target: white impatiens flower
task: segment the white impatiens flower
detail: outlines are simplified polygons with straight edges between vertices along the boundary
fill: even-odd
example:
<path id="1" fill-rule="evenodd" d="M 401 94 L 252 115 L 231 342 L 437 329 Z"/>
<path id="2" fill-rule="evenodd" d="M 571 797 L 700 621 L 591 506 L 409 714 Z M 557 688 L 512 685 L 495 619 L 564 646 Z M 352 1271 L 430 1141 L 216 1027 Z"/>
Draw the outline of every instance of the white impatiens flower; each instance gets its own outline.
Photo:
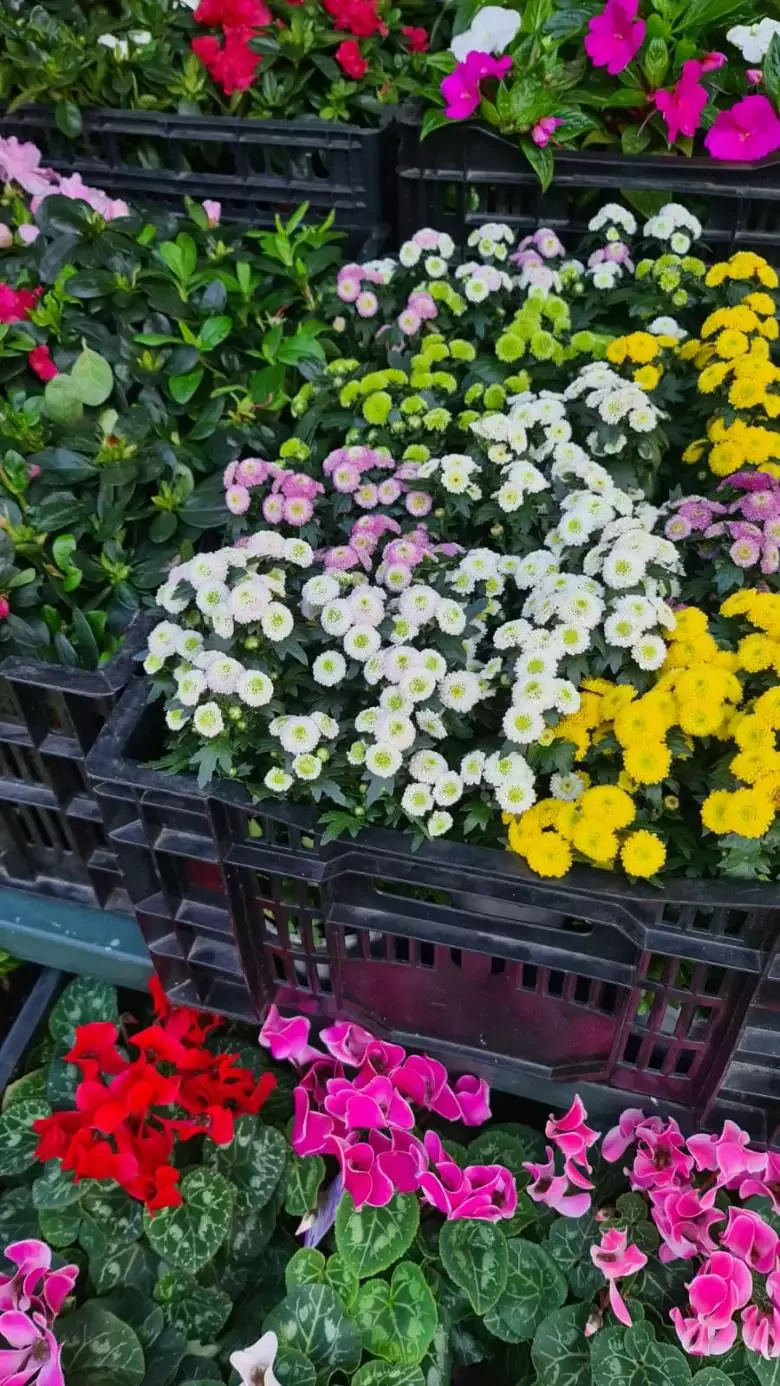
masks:
<path id="1" fill-rule="evenodd" d="M 268 771 L 264 778 L 264 784 L 269 790 L 279 793 L 285 793 L 293 785 L 293 777 L 289 774 L 281 767 L 275 767 Z"/>
<path id="2" fill-rule="evenodd" d="M 218 705 L 213 700 L 197 706 L 193 716 L 193 726 L 198 733 L 207 738 L 212 738 L 217 736 L 223 731 L 224 725 L 222 714 Z"/>
<path id="3" fill-rule="evenodd" d="M 769 49 L 773 35 L 780 32 L 780 21 L 766 17 L 750 25 L 738 25 L 728 30 L 726 36 L 729 42 L 739 49 L 745 61 L 752 66 L 761 64 Z"/>
<path id="4" fill-rule="evenodd" d="M 263 632 L 269 640 L 276 642 L 282 641 L 291 633 L 294 623 L 293 616 L 289 608 L 278 602 L 271 602 L 261 616 L 260 621 Z"/>
<path id="5" fill-rule="evenodd" d="M 294 757 L 292 767 L 295 777 L 304 781 L 313 781 L 319 777 L 322 769 L 322 763 L 318 756 L 308 753 L 303 753 Z"/>
<path id="6" fill-rule="evenodd" d="M 433 796 L 429 785 L 422 783 L 411 783 L 405 788 L 401 801 L 401 807 L 409 817 L 421 817 L 430 811 L 433 806 Z"/>
<path id="7" fill-rule="evenodd" d="M 246 706 L 254 708 L 266 705 L 273 696 L 274 686 L 270 678 L 263 672 L 259 670 L 245 670 L 239 678 L 236 690 L 240 699 Z"/>
<path id="8" fill-rule="evenodd" d="M 450 50 L 458 62 L 463 62 L 470 52 L 501 54 L 514 39 L 520 29 L 521 17 L 517 11 L 503 6 L 487 5 L 477 12 L 467 30 L 454 38 L 451 43 Z M 486 236 L 485 228 L 481 228 L 481 235 Z"/>
<path id="9" fill-rule="evenodd" d="M 334 650 L 321 653 L 315 660 L 312 669 L 312 675 L 316 683 L 325 687 L 335 686 L 341 682 L 346 674 L 347 666 L 346 661 L 340 651 Z"/>
<path id="10" fill-rule="evenodd" d="M 397 747 L 385 742 L 377 742 L 367 747 L 365 759 L 366 768 L 374 775 L 380 778 L 390 778 L 396 774 L 402 763 L 402 756 L 400 751 Z"/>
<path id="11" fill-rule="evenodd" d="M 451 814 L 444 809 L 440 809 L 433 813 L 427 821 L 426 825 L 428 833 L 432 837 L 436 837 L 441 836 L 449 832 L 453 825 L 453 819 Z"/>
<path id="12" fill-rule="evenodd" d="M 314 750 L 320 739 L 320 733 L 316 723 L 312 717 L 287 717 L 280 733 L 281 744 L 288 753 L 307 752 Z"/>

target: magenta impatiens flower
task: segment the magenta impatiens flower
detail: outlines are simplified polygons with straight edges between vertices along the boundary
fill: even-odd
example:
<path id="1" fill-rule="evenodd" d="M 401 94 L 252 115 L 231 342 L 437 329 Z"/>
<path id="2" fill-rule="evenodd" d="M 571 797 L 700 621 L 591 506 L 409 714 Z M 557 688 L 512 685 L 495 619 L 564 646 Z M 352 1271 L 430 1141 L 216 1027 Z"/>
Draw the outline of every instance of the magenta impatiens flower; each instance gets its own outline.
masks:
<path id="1" fill-rule="evenodd" d="M 632 1319 L 627 1306 L 617 1286 L 617 1280 L 636 1273 L 646 1265 L 647 1257 L 636 1245 L 628 1243 L 628 1233 L 624 1230 L 614 1227 L 605 1230 L 602 1234 L 600 1245 L 591 1247 L 590 1252 L 593 1263 L 609 1282 L 609 1301 L 614 1314 L 626 1327 L 632 1327 Z"/>
<path id="2" fill-rule="evenodd" d="M 547 146 L 552 135 L 558 126 L 564 122 L 561 118 L 551 116 L 543 117 L 531 128 L 531 139 L 537 146 L 542 148 Z"/>
<path id="3" fill-rule="evenodd" d="M 699 81 L 704 69 L 702 63 L 695 60 L 689 60 L 683 64 L 682 73 L 675 87 L 671 90 L 660 90 L 655 93 L 655 105 L 666 121 L 668 142 L 672 145 L 680 134 L 691 138 L 698 129 L 702 113 L 707 104 L 708 98 L 707 90 Z"/>
<path id="4" fill-rule="evenodd" d="M 638 0 L 607 0 L 604 10 L 590 20 L 584 44 L 587 53 L 596 67 L 605 67 L 610 75 L 617 75 L 631 62 L 641 46 L 645 35 L 646 25 L 644 21 L 637 18 Z"/>
<path id="5" fill-rule="evenodd" d="M 448 75 L 441 81 L 441 91 L 446 103 L 445 113 L 448 118 L 457 120 L 470 118 L 479 106 L 481 100 L 480 81 L 492 77 L 500 80 L 510 71 L 513 59 L 509 56 L 496 58 L 489 54 L 473 51 Z"/>
<path id="6" fill-rule="evenodd" d="M 763 158 L 780 149 L 780 119 L 768 97 L 761 95 L 751 95 L 744 98 L 728 110 L 719 112 L 713 125 L 705 137 L 705 145 L 712 157 L 722 160 L 745 162 Z"/>

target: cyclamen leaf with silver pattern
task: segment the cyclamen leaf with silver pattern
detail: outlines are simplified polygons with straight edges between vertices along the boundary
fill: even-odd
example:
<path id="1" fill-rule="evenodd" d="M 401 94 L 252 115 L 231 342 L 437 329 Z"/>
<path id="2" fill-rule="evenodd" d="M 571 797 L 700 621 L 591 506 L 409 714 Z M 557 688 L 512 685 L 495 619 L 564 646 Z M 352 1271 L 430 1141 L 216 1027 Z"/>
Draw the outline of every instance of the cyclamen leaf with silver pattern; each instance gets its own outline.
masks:
<path id="1" fill-rule="evenodd" d="M 526 1129 L 519 1125 L 510 1129 L 492 1128 L 478 1136 L 469 1146 L 467 1164 L 491 1165 L 496 1164 L 506 1166 L 514 1176 L 518 1190 L 518 1207 L 512 1218 L 502 1222 L 502 1229 L 507 1239 L 517 1235 L 538 1219 L 539 1209 L 524 1191 L 531 1177 L 524 1167 L 524 1161 L 536 1157 L 539 1153 L 535 1145 L 525 1133 Z M 542 1150 L 540 1158 L 544 1159 L 544 1142 L 542 1142 Z"/>
<path id="2" fill-rule="evenodd" d="M 339 1253 L 361 1279 L 376 1275 L 387 1269 L 402 1257 L 414 1241 L 419 1225 L 420 1212 L 418 1199 L 413 1195 L 396 1195 L 390 1203 L 382 1208 L 365 1207 L 358 1213 L 349 1194 L 343 1194 L 336 1217 L 336 1244 Z"/>
<path id="3" fill-rule="evenodd" d="M 721 1369 L 710 1366 L 704 1366 L 694 1374 L 694 1386 L 733 1386 L 731 1377 Z M 769 1366 L 773 1364 L 768 1362 L 764 1364 Z M 751 1357 L 755 1355 L 751 1353 L 747 1353 Z M 759 1359 L 764 1362 L 764 1358 Z"/>
<path id="4" fill-rule="evenodd" d="M 355 1310 L 355 1317 L 362 1334 L 365 1349 L 392 1364 L 408 1366 L 417 1365 L 422 1361 L 433 1339 L 438 1321 L 436 1303 L 419 1265 L 409 1262 L 402 1262 L 394 1269 L 390 1284 L 383 1280 L 371 1280 L 361 1285 Z"/>
<path id="5" fill-rule="evenodd" d="M 587 1213 L 578 1218 L 557 1217 L 550 1228 L 546 1247 L 559 1269 L 567 1276 L 571 1290 L 578 1298 L 589 1299 L 605 1284 L 604 1277 L 591 1261 L 590 1248 L 600 1243 L 601 1229 L 591 1214 Z"/>
<path id="6" fill-rule="evenodd" d="M 171 1326 L 166 1326 L 151 1348 L 146 1351 L 146 1372 L 141 1386 L 170 1386 L 177 1374 L 179 1368 L 187 1352 L 186 1340 L 179 1330 Z"/>
<path id="7" fill-rule="evenodd" d="M 225 1147 L 212 1146 L 208 1156 L 209 1162 L 237 1188 L 250 1195 L 255 1208 L 260 1209 L 269 1202 L 284 1171 L 287 1155 L 287 1143 L 282 1133 L 273 1127 L 264 1126 L 259 1118 L 247 1114 L 236 1120 L 233 1140 Z"/>
<path id="8" fill-rule="evenodd" d="M 41 1098 L 46 1101 L 47 1095 L 47 1073 L 45 1067 L 25 1074 L 8 1084 L 3 1093 L 0 1105 L 0 1110 L 4 1112 L 21 1101 Z"/>
<path id="9" fill-rule="evenodd" d="M 236 1189 L 228 1231 L 225 1243 L 225 1252 L 229 1262 L 245 1265 L 255 1260 L 272 1237 L 276 1224 L 278 1210 L 274 1200 L 259 1209 L 254 1206 L 252 1196 Z"/>
<path id="10" fill-rule="evenodd" d="M 759 1354 L 751 1351 L 745 1350 L 747 1360 L 761 1386 L 780 1386 L 780 1358 L 775 1358 L 768 1361 Z M 694 1380 L 694 1386 L 697 1386 L 698 1378 L 698 1372 Z"/>
<path id="11" fill-rule="evenodd" d="M 128 1325 L 94 1301 L 89 1301 L 80 1308 L 60 1318 L 57 1325 L 57 1337 L 62 1345 L 62 1365 L 67 1386 L 106 1386 L 107 1381 L 113 1386 L 141 1386 L 145 1373 L 144 1354 L 138 1337 Z"/>
<path id="12" fill-rule="evenodd" d="M 41 1237 L 51 1246 L 58 1249 L 74 1246 L 78 1239 L 82 1221 L 80 1205 L 73 1205 L 62 1209 L 42 1209 L 38 1211 L 38 1223 Z"/>
<path id="13" fill-rule="evenodd" d="M 161 1308 L 151 1297 L 143 1294 L 137 1289 L 123 1286 L 111 1294 L 100 1299 L 100 1305 L 129 1325 L 136 1334 L 144 1350 L 150 1347 L 157 1340 L 164 1328 L 164 1320 Z"/>
<path id="14" fill-rule="evenodd" d="M 406 1366 L 389 1364 L 384 1362 L 376 1361 L 364 1364 L 352 1379 L 352 1386 L 427 1386 L 421 1367 L 416 1365 Z"/>
<path id="15" fill-rule="evenodd" d="M 539 1386 L 590 1386 L 591 1380 L 590 1350 L 584 1332 L 591 1308 L 590 1304 L 577 1304 L 561 1308 L 546 1316 L 539 1325 L 534 1336 L 531 1350 L 532 1362 L 537 1374 Z"/>
<path id="16" fill-rule="evenodd" d="M 92 978 L 78 977 L 69 983 L 51 1011 L 48 1023 L 49 1033 L 58 1044 L 70 1047 L 74 1041 L 76 1028 L 83 1024 L 98 1021 L 116 1021 L 118 1017 L 117 989 L 107 983 Z"/>
<path id="17" fill-rule="evenodd" d="M 348 1311 L 351 1311 L 357 1298 L 360 1282 L 354 1270 L 348 1266 L 343 1257 L 337 1254 L 327 1258 L 319 1251 L 313 1248 L 301 1248 L 288 1262 L 285 1271 L 285 1281 L 288 1292 L 298 1285 L 328 1283 L 339 1295 Z"/>
<path id="18" fill-rule="evenodd" d="M 0 1245 L 5 1246 L 13 1242 L 39 1236 L 38 1216 L 32 1204 L 32 1189 L 27 1185 L 9 1189 L 0 1195 Z"/>
<path id="19" fill-rule="evenodd" d="M 508 1275 L 505 1290 L 496 1304 L 484 1316 L 486 1329 L 504 1342 L 512 1343 L 530 1340 L 541 1321 L 552 1310 L 564 1304 L 568 1289 L 566 1279 L 546 1250 L 534 1243 L 521 1239 L 513 1239 L 508 1244 Z"/>
<path id="20" fill-rule="evenodd" d="M 722 1371 L 729 1379 L 733 1386 L 755 1386 L 755 1377 L 750 1360 L 755 1356 L 740 1343 L 718 1359 L 719 1363 L 718 1370 Z"/>
<path id="21" fill-rule="evenodd" d="M 317 1375 L 313 1363 L 301 1352 L 295 1348 L 282 1346 L 279 1350 L 274 1365 L 274 1372 L 281 1386 L 316 1386 Z"/>
<path id="22" fill-rule="evenodd" d="M 33 1205 L 39 1210 L 53 1210 L 65 1208 L 79 1201 L 86 1191 L 84 1184 L 75 1184 L 72 1173 L 63 1171 L 60 1160 L 52 1159 L 46 1164 L 43 1174 L 34 1181 L 32 1188 Z"/>
<path id="23" fill-rule="evenodd" d="M 291 1215 L 301 1217 L 316 1207 L 318 1192 L 325 1176 L 326 1168 L 324 1160 L 319 1156 L 302 1157 L 292 1154 L 288 1160 L 285 1188 L 285 1210 Z"/>
<path id="24" fill-rule="evenodd" d="M 153 1215 L 144 1212 L 144 1227 L 151 1246 L 172 1268 L 193 1275 L 213 1258 L 228 1234 L 234 1196 L 233 1186 L 219 1173 L 211 1168 L 196 1168 L 184 1177 L 180 1185 L 184 1203 L 180 1207 L 162 1209 Z"/>
<path id="25" fill-rule="evenodd" d="M 12 1106 L 0 1117 L 0 1176 L 5 1177 L 21 1174 L 36 1162 L 35 1152 L 40 1138 L 32 1128 L 33 1122 L 50 1115 L 50 1107 L 44 1099 L 28 1099 Z"/>
<path id="26" fill-rule="evenodd" d="M 655 1339 L 655 1330 L 648 1321 L 638 1321 L 630 1328 L 613 1328 L 596 1334 L 590 1343 L 593 1379 L 608 1386 L 691 1386 L 691 1371 L 687 1359 L 681 1350 L 666 1343 L 658 1343 Z"/>
<path id="27" fill-rule="evenodd" d="M 46 1097 L 54 1110 L 73 1110 L 76 1105 L 76 1091 L 81 1080 L 79 1069 L 64 1058 L 64 1053 L 69 1051 L 70 1045 L 61 1046 L 62 1052 L 55 1055 L 49 1064 L 46 1083 Z"/>
<path id="28" fill-rule="evenodd" d="M 318 1375 L 326 1379 L 339 1368 L 348 1376 L 358 1366 L 361 1354 L 361 1342 L 356 1326 L 346 1313 L 341 1298 L 327 1285 L 307 1285 L 294 1288 L 287 1296 L 267 1317 L 263 1325 L 263 1333 L 272 1331 L 277 1334 L 280 1344 L 298 1349 L 313 1363 Z"/>
<path id="29" fill-rule="evenodd" d="M 200 1285 L 194 1278 L 175 1272 L 168 1272 L 159 1279 L 153 1295 L 162 1309 L 166 1322 L 180 1329 L 187 1340 L 205 1346 L 216 1342 L 232 1310 L 232 1302 L 229 1296 L 219 1289 Z"/>
<path id="30" fill-rule="evenodd" d="M 145 1294 L 151 1294 L 157 1278 L 159 1259 L 144 1240 L 119 1247 L 111 1243 L 105 1243 L 99 1251 L 90 1253 L 89 1270 L 92 1281 L 99 1294 L 104 1294 L 116 1288 L 132 1287 Z M 84 1225 L 83 1223 L 80 1236 L 83 1242 Z"/>
<path id="31" fill-rule="evenodd" d="M 466 1292 L 475 1312 L 481 1317 L 497 1303 L 506 1289 L 509 1265 L 509 1257 L 505 1235 L 498 1225 L 478 1220 L 457 1220 L 443 1223 L 439 1236 L 439 1252 L 445 1269 L 453 1281 Z"/>
<path id="32" fill-rule="evenodd" d="M 114 1246 L 128 1244 L 139 1239 L 143 1231 L 143 1209 L 140 1203 L 110 1181 L 90 1181 L 83 1201 L 84 1211 Z"/>

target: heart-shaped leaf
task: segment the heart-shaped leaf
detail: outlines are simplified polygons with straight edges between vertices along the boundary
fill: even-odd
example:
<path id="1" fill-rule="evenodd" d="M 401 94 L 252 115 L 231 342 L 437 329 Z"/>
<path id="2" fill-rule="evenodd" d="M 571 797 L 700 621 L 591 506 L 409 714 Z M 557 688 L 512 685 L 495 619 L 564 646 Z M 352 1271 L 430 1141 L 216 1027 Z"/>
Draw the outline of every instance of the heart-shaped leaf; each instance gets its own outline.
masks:
<path id="1" fill-rule="evenodd" d="M 539 1325 L 534 1336 L 531 1353 L 533 1365 L 536 1371 L 539 1386 L 591 1386 L 591 1368 L 589 1347 L 584 1332 L 590 1312 L 590 1304 L 577 1304 L 558 1309 L 545 1317 Z"/>
<path id="2" fill-rule="evenodd" d="M 512 1239 L 508 1244 L 508 1275 L 505 1290 L 496 1304 L 485 1316 L 485 1324 L 489 1331 L 504 1342 L 513 1343 L 532 1339 L 536 1329 L 546 1315 L 564 1303 L 568 1289 L 566 1279 L 546 1250 L 534 1243 L 521 1239 Z"/>
<path id="3" fill-rule="evenodd" d="M 85 1192 L 84 1186 L 74 1183 L 73 1174 L 63 1171 L 59 1160 L 53 1159 L 46 1165 L 44 1174 L 33 1182 L 33 1205 L 40 1210 L 48 1210 L 61 1209 L 79 1201 Z"/>
<path id="4" fill-rule="evenodd" d="M 348 1375 L 358 1366 L 361 1354 L 361 1342 L 356 1326 L 348 1316 L 338 1295 L 328 1285 L 307 1285 L 294 1288 L 279 1306 L 268 1315 L 263 1326 L 263 1332 L 274 1331 L 283 1345 L 295 1348 L 311 1361 L 319 1376 L 328 1377 L 339 1368 Z"/>
<path id="5" fill-rule="evenodd" d="M 31 1188 L 27 1185 L 6 1190 L 0 1197 L 0 1245 L 5 1246 L 13 1242 L 39 1237 L 38 1215 L 33 1206 Z"/>
<path id="6" fill-rule="evenodd" d="M 293 1216 L 302 1217 L 316 1206 L 318 1192 L 325 1176 L 326 1168 L 324 1161 L 320 1156 L 311 1156 L 303 1158 L 293 1154 L 289 1161 L 286 1175 L 285 1194 L 285 1210 Z"/>
<path id="7" fill-rule="evenodd" d="M 92 1221 L 112 1245 L 118 1246 L 137 1241 L 143 1233 L 143 1210 L 141 1204 L 111 1182 L 89 1181 L 83 1202 L 84 1215 Z"/>
<path id="8" fill-rule="evenodd" d="M 600 1242 L 600 1227 L 589 1213 L 577 1218 L 556 1217 L 549 1231 L 546 1247 L 557 1266 L 567 1277 L 572 1291 L 580 1299 L 591 1299 L 596 1291 L 604 1287 L 604 1277 L 591 1261 L 590 1248 Z"/>
<path id="9" fill-rule="evenodd" d="M 355 1313 L 366 1350 L 394 1365 L 410 1366 L 417 1365 L 422 1361 L 433 1339 L 438 1321 L 436 1303 L 420 1268 L 412 1262 L 403 1262 L 394 1269 L 390 1284 L 382 1280 L 371 1280 L 360 1286 Z"/>
<path id="10" fill-rule="evenodd" d="M 49 1210 L 39 1210 L 38 1217 L 40 1235 L 49 1245 L 58 1249 L 73 1246 L 77 1243 L 81 1227 L 81 1206 L 74 1205 L 68 1208 Z"/>
<path id="11" fill-rule="evenodd" d="M 182 1180 L 181 1190 L 184 1201 L 180 1207 L 162 1209 L 153 1215 L 144 1213 L 145 1231 L 152 1248 L 174 1269 L 193 1275 L 213 1258 L 228 1233 L 235 1191 L 230 1183 L 214 1169 L 196 1168 Z"/>
<path id="12" fill-rule="evenodd" d="M 387 1269 L 402 1257 L 414 1241 L 419 1225 L 419 1204 L 415 1195 L 396 1195 L 388 1205 L 382 1208 L 365 1207 L 357 1213 L 350 1195 L 345 1194 L 339 1204 L 335 1227 L 337 1248 L 347 1265 L 362 1279 L 378 1274 Z"/>
<path id="13" fill-rule="evenodd" d="M 48 1024 L 50 1036 L 60 1045 L 73 1046 L 76 1026 L 95 1021 L 117 1021 L 118 1009 L 116 988 L 99 980 L 78 976 L 67 986 L 50 1013 Z"/>
<path id="14" fill-rule="evenodd" d="M 133 1329 L 95 1301 L 89 1301 L 80 1308 L 60 1318 L 57 1325 L 57 1336 L 62 1346 L 62 1365 L 68 1386 L 105 1386 L 106 1382 L 111 1382 L 113 1386 L 140 1386 L 145 1374 L 145 1360 L 140 1341 Z"/>
<path id="15" fill-rule="evenodd" d="M 364 1364 L 352 1379 L 352 1386 L 426 1386 L 426 1380 L 419 1366 L 405 1366 L 393 1365 L 383 1362 L 375 1361 Z"/>
<path id="16" fill-rule="evenodd" d="M 287 1143 L 281 1131 L 263 1124 L 258 1117 L 247 1115 L 236 1119 L 233 1140 L 227 1146 L 215 1147 L 209 1157 L 215 1164 L 217 1169 L 239 1189 L 251 1196 L 254 1208 L 259 1209 L 269 1202 L 284 1171 L 287 1154 Z"/>
<path id="17" fill-rule="evenodd" d="M 669 1344 L 656 1342 L 654 1327 L 648 1321 L 638 1321 L 630 1328 L 616 1328 L 594 1335 L 591 1346 L 591 1357 L 594 1380 L 609 1380 L 612 1386 L 635 1386 L 639 1381 L 644 1386 L 690 1386 L 691 1370 L 683 1351 Z"/>
<path id="18" fill-rule="evenodd" d="M 89 406 L 97 407 L 107 400 L 113 388 L 113 371 L 108 361 L 90 348 L 85 347 L 73 365 L 71 372 L 71 380 L 82 403 Z"/>
<path id="19" fill-rule="evenodd" d="M 11 1106 L 0 1118 L 0 1176 L 7 1177 L 21 1174 L 35 1163 L 39 1136 L 33 1129 L 33 1123 L 50 1114 L 49 1104 L 43 1099 L 30 1099 Z"/>
<path id="20" fill-rule="evenodd" d="M 466 1292 L 474 1310 L 481 1317 L 497 1303 L 506 1289 L 509 1263 L 507 1244 L 503 1231 L 495 1224 L 477 1220 L 457 1220 L 443 1223 L 439 1237 L 439 1251 L 445 1269 L 455 1283 Z"/>
<path id="21" fill-rule="evenodd" d="M 294 1348 L 282 1346 L 279 1351 L 274 1364 L 274 1372 L 281 1386 L 315 1386 L 317 1378 L 314 1365 L 304 1354 Z"/>
<path id="22" fill-rule="evenodd" d="M 228 1295 L 216 1288 L 201 1286 L 194 1278 L 170 1271 L 158 1281 L 154 1293 L 155 1299 L 162 1308 L 167 1323 L 179 1328 L 187 1340 L 205 1346 L 216 1342 L 232 1310 L 232 1302 Z"/>
<path id="23" fill-rule="evenodd" d="M 91 1279 L 98 1293 L 102 1295 L 118 1288 L 128 1287 L 136 1289 L 146 1295 L 151 1294 L 157 1278 L 159 1262 L 158 1258 L 144 1240 L 119 1247 L 107 1242 L 100 1250 L 90 1251 L 89 1271 Z M 81 1224 L 80 1240 L 84 1243 L 85 1223 Z"/>
<path id="24" fill-rule="evenodd" d="M 341 1298 L 348 1311 L 352 1311 L 359 1289 L 359 1281 L 357 1275 L 337 1253 L 328 1259 L 319 1251 L 313 1248 L 302 1248 L 288 1262 L 285 1271 L 285 1281 L 288 1292 L 298 1285 L 315 1284 L 329 1284 Z"/>

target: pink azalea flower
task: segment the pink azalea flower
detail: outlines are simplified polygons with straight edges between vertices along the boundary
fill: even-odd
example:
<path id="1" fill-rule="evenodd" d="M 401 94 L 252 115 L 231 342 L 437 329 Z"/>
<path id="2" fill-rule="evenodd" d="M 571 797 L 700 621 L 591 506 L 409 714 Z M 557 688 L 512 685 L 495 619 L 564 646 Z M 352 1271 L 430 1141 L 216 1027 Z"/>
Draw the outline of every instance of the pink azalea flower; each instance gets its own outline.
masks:
<path id="1" fill-rule="evenodd" d="M 554 1143 L 564 1156 L 566 1161 L 581 1166 L 589 1173 L 591 1168 L 588 1160 L 587 1151 L 599 1138 L 599 1133 L 586 1125 L 585 1121 L 587 1113 L 581 1098 L 576 1095 L 568 1111 L 559 1119 L 549 1118 L 545 1127 L 545 1136 Z"/>
<path id="2" fill-rule="evenodd" d="M 708 92 L 699 80 L 703 71 L 702 64 L 695 60 L 689 60 L 683 64 L 681 77 L 672 91 L 660 90 L 655 93 L 655 104 L 666 122 L 668 143 L 673 144 L 680 134 L 690 138 L 698 130 L 702 113 L 708 101 Z"/>
<path id="3" fill-rule="evenodd" d="M 220 223 L 222 211 L 222 207 L 221 202 L 209 199 L 205 199 L 201 205 L 207 217 L 209 228 L 216 228 Z"/>
<path id="4" fill-rule="evenodd" d="M 601 14 L 593 17 L 590 21 L 584 43 L 585 49 L 595 67 L 606 67 L 609 75 L 615 75 L 623 70 L 632 60 L 641 46 L 645 35 L 646 25 L 644 21 L 637 18 L 638 0 L 606 0 L 605 7 Z"/>
<path id="5" fill-rule="evenodd" d="M 524 1166 L 534 1178 L 527 1188 L 527 1193 L 533 1201 L 545 1204 L 565 1217 L 580 1217 L 590 1208 L 591 1196 L 589 1192 L 571 1193 L 569 1177 L 566 1173 L 558 1175 L 555 1170 L 555 1156 L 552 1146 L 547 1146 L 546 1151 L 546 1162 L 524 1162 Z"/>
<path id="6" fill-rule="evenodd" d="M 272 1004 L 259 1034 L 259 1044 L 270 1050 L 273 1058 L 278 1062 L 289 1061 L 299 1067 L 322 1059 L 324 1055 L 309 1045 L 310 1021 L 301 1015 L 286 1021 L 281 1017 L 277 1007 Z"/>
<path id="7" fill-rule="evenodd" d="M 719 69 L 726 64 L 728 60 L 725 54 L 716 50 L 712 50 L 701 59 L 701 68 L 703 73 L 708 73 Z"/>
<path id="8" fill-rule="evenodd" d="M 43 195 L 57 186 L 58 176 L 53 170 L 40 168 L 41 151 L 31 142 L 22 143 L 16 137 L 0 138 L 0 175 L 3 182 L 15 183 L 31 196 Z"/>
<path id="9" fill-rule="evenodd" d="M 763 158 L 780 148 L 780 121 L 768 97 L 761 95 L 752 95 L 744 98 L 728 110 L 719 112 L 713 125 L 705 137 L 705 145 L 712 157 L 722 160 L 745 162 Z"/>
<path id="10" fill-rule="evenodd" d="M 563 119 L 555 117 L 549 116 L 547 117 L 542 117 L 532 128 L 530 133 L 532 141 L 539 147 L 546 147 L 549 142 L 551 136 L 557 127 L 563 123 Z"/>
<path id="11" fill-rule="evenodd" d="M 361 1026 L 350 1022 L 339 1022 L 322 1030 L 320 1034 L 321 1041 L 331 1055 L 341 1063 L 350 1066 L 359 1066 L 363 1063 L 368 1046 L 373 1043 L 373 1036 Z"/>
<path id="12" fill-rule="evenodd" d="M 760 85 L 763 80 L 763 71 L 759 68 L 747 68 L 745 75 L 749 85 Z"/>
<path id="13" fill-rule="evenodd" d="M 489 54 L 472 50 L 454 71 L 441 81 L 441 91 L 446 103 L 445 113 L 448 118 L 457 120 L 470 118 L 481 104 L 480 80 L 493 77 L 501 80 L 512 67 L 512 58 L 508 56 L 496 58 Z"/>
<path id="14" fill-rule="evenodd" d="M 780 1239 L 775 1231 L 756 1212 L 731 1206 L 728 1211 L 728 1223 L 726 1229 L 721 1235 L 721 1244 L 754 1271 L 763 1275 L 774 1270 Z"/>
<path id="15" fill-rule="evenodd" d="M 617 1280 L 640 1271 L 647 1262 L 647 1257 L 635 1244 L 628 1244 L 628 1232 L 615 1227 L 603 1230 L 600 1246 L 591 1246 L 590 1252 L 593 1263 L 608 1280 L 610 1305 L 615 1315 L 621 1323 L 628 1327 L 632 1327 L 632 1320 L 628 1308 L 617 1287 Z"/>

